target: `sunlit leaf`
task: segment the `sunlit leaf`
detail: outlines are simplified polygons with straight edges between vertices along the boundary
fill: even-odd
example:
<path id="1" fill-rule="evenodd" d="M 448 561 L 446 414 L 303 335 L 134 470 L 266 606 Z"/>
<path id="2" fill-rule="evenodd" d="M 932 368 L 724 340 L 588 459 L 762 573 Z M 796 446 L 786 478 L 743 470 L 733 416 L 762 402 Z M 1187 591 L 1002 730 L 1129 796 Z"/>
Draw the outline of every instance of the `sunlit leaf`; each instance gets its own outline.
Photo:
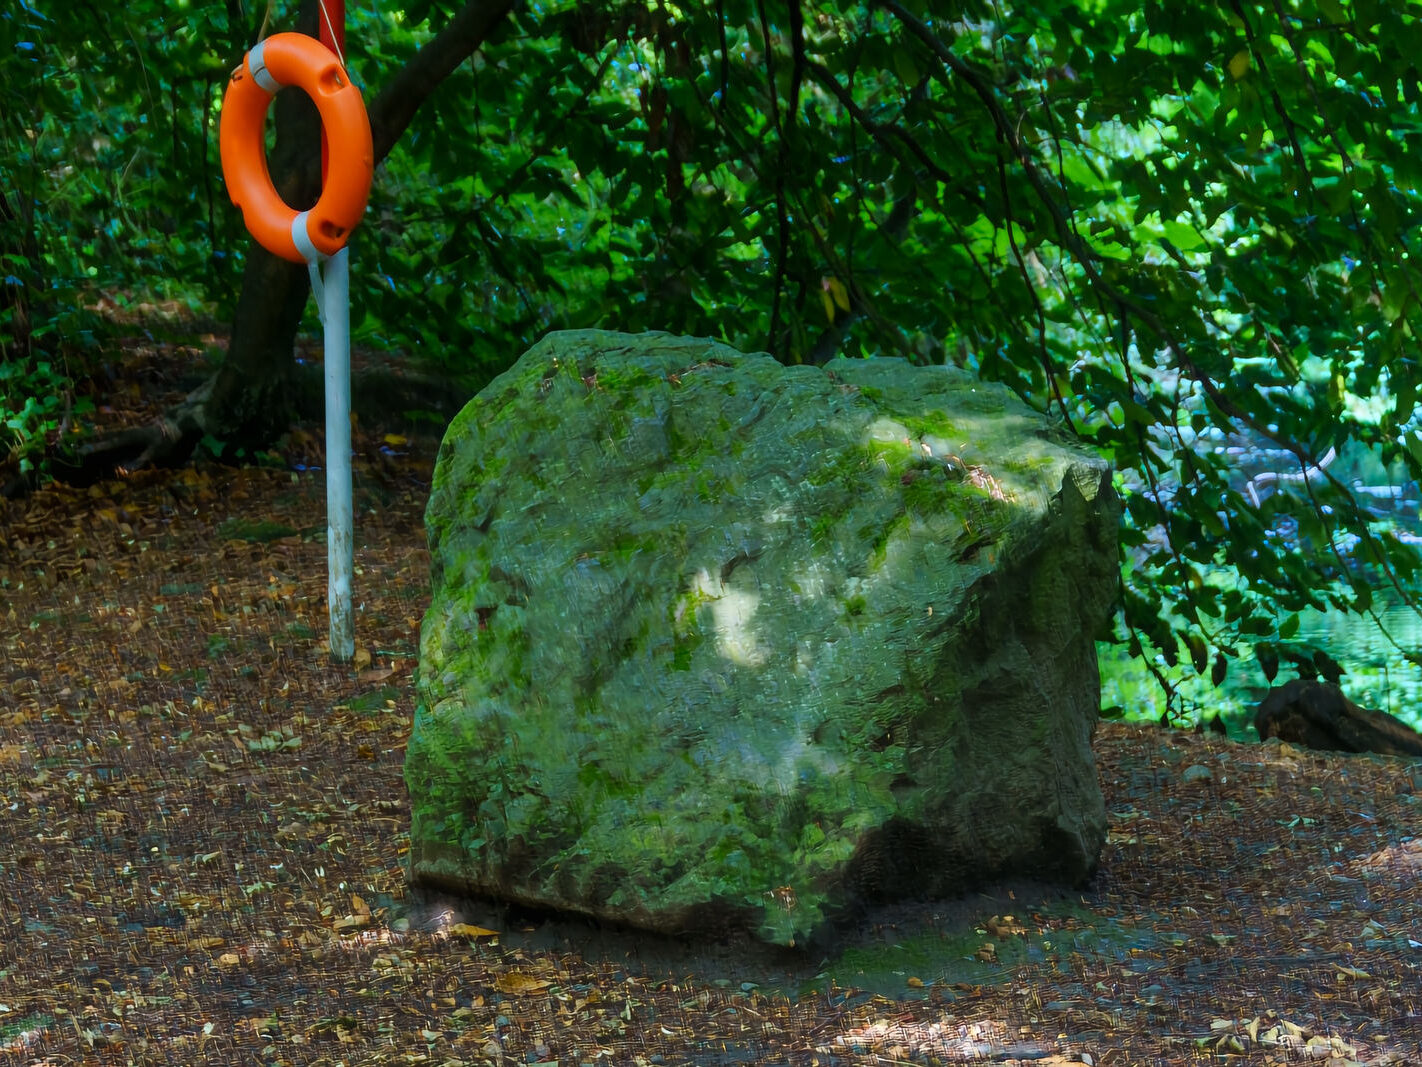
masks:
<path id="1" fill-rule="evenodd" d="M 551 981 L 518 971 L 507 971 L 498 975 L 494 983 L 495 988 L 500 992 L 512 995 L 529 995 L 544 991 L 552 985 Z"/>
<path id="2" fill-rule="evenodd" d="M 463 923 L 451 924 L 447 931 L 452 935 L 474 939 L 499 936 L 499 932 L 479 926 Z"/>

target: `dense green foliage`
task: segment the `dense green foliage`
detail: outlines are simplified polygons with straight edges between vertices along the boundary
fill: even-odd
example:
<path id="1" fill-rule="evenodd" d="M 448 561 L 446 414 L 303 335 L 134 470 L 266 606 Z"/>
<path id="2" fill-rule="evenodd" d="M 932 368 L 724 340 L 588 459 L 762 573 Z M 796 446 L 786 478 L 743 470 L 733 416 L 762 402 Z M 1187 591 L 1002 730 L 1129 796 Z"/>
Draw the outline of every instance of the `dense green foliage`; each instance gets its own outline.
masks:
<path id="1" fill-rule="evenodd" d="M 670 3 L 528 3 L 430 99 L 379 174 L 370 213 L 354 244 L 357 336 L 435 359 L 472 389 L 550 328 L 585 326 L 704 333 L 793 362 L 878 353 L 957 363 L 1009 385 L 1115 459 L 1128 506 L 1121 638 L 1165 673 L 1178 658 L 1208 676 L 1261 644 L 1266 665 L 1307 605 L 1369 610 L 1380 585 L 1408 600 L 1418 556 L 1389 517 L 1370 514 L 1341 471 L 1371 463 L 1368 482 L 1422 474 L 1415 410 L 1422 373 L 1416 354 L 1417 276 L 1410 251 L 1418 209 L 1418 56 L 1422 51 L 1422 4 L 1372 0 L 1231 0 L 1203 3 L 1050 0 L 1023 6 L 920 0 Z M 223 80 L 257 27 L 229 23 L 230 6 L 138 3 L 47 18 L 25 4 L 0 16 L 0 179 L 20 217 L 0 219 L 7 292 L 22 286 L 39 327 L 78 340 L 70 324 L 88 285 L 118 294 L 178 293 L 230 314 L 245 239 L 221 189 L 215 130 Z M 375 91 L 460 5 L 351 5 L 349 59 L 357 81 Z M 5 352 L 3 414 L 20 451 L 61 407 L 62 375 L 34 344 Z"/>
<path id="2" fill-rule="evenodd" d="M 23 1 L 0 14 L 0 286 L 0 442 L 11 461 L 27 464 L 56 426 L 82 420 L 86 405 L 71 395 L 71 376 L 82 373 L 105 341 L 105 322 L 93 312 L 102 301 L 120 306 L 179 295 L 188 303 L 232 287 L 234 276 L 225 255 L 242 237 L 240 220 L 233 220 L 221 187 L 214 124 L 204 121 L 227 79 L 227 54 L 240 47 L 220 10 L 165 4 L 139 8 L 82 6 L 42 10 Z"/>

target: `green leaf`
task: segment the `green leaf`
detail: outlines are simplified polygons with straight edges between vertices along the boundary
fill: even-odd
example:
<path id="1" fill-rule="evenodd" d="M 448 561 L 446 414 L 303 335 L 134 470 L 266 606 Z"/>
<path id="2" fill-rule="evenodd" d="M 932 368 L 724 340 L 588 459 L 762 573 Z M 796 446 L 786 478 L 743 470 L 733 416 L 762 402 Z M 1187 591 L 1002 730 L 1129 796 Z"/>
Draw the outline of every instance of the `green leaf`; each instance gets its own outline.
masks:
<path id="1" fill-rule="evenodd" d="M 894 68 L 901 82 L 906 86 L 916 85 L 920 79 L 921 75 L 913 56 L 907 47 L 900 47 L 894 51 Z"/>
<path id="2" fill-rule="evenodd" d="M 1277 674 L 1279 665 L 1279 655 L 1277 647 L 1271 643 L 1260 643 L 1255 645 L 1255 653 L 1266 681 L 1272 683 Z"/>
<path id="3" fill-rule="evenodd" d="M 1204 245 L 1204 240 L 1193 226 L 1167 219 L 1162 225 L 1166 237 L 1177 247 L 1183 251 L 1192 251 Z"/>

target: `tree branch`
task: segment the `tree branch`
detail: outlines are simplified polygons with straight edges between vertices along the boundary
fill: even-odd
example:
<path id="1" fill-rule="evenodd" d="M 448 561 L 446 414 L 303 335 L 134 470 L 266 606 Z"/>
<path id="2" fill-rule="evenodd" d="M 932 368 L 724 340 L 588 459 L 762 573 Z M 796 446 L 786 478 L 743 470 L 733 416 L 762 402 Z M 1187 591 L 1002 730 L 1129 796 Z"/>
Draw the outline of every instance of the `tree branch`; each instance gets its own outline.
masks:
<path id="1" fill-rule="evenodd" d="M 1011 196 L 1007 176 L 1006 160 L 999 153 L 998 160 L 999 182 L 1005 217 L 1005 226 L 1010 248 L 1034 308 L 1037 325 L 1039 353 L 1046 386 L 1050 391 L 1067 426 L 1073 434 L 1077 434 L 1077 428 L 1066 405 L 1055 375 L 1048 348 L 1045 310 L 1035 284 L 1029 274 L 1025 257 L 1017 241 L 1014 229 L 1016 221 L 1013 216 Z"/>
<path id="2" fill-rule="evenodd" d="M 1308 168 L 1307 161 L 1297 134 L 1297 126 L 1287 111 L 1260 48 L 1252 26 L 1238 0 L 1230 0 L 1230 5 L 1243 27 L 1248 49 L 1260 73 L 1260 77 L 1267 85 L 1272 105 L 1284 129 L 1302 181 L 1312 203 L 1315 191 L 1312 176 Z"/>
<path id="3" fill-rule="evenodd" d="M 976 206 L 983 207 L 983 202 L 977 194 L 963 188 L 959 178 L 933 161 L 920 143 L 913 135 L 894 123 L 879 123 L 855 102 L 852 95 L 826 67 L 810 61 L 805 68 L 813 81 L 832 95 L 852 118 L 887 152 L 905 164 L 909 162 L 891 140 L 902 144 L 919 162 L 928 174 Z"/>
<path id="4" fill-rule="evenodd" d="M 416 54 L 372 100 L 368 108 L 371 124 L 376 164 L 385 158 L 408 126 L 420 106 L 451 73 L 483 45 L 496 26 L 514 9 L 520 0 L 470 0 L 435 37 L 425 44 Z"/>
<path id="5" fill-rule="evenodd" d="M 962 78 L 982 102 L 996 129 L 1017 162 L 1051 220 L 1058 244 L 1078 262 L 1092 288 L 1110 303 L 1126 310 L 1173 352 L 1182 369 L 1199 382 L 1202 389 L 1223 414 L 1282 446 L 1304 462 L 1313 462 L 1303 446 L 1281 436 L 1226 395 L 1212 377 L 1190 358 L 1183 343 L 1160 317 L 1105 278 L 1097 267 L 1098 255 L 1077 235 L 1067 214 L 1052 192 L 1045 176 L 1022 141 L 1017 129 L 982 72 L 952 52 L 935 33 L 898 0 L 877 0 L 880 5 L 894 15 L 912 33 L 919 38 L 950 71 Z"/>
<path id="6" fill-rule="evenodd" d="M 757 0 L 757 9 L 763 39 L 770 121 L 770 127 L 776 135 L 779 162 L 774 177 L 778 240 L 767 345 L 772 354 L 780 355 L 778 338 L 782 293 L 785 285 L 790 241 L 790 225 L 786 206 L 785 173 L 788 162 L 786 147 L 786 130 L 781 121 L 771 26 L 762 0 Z M 794 126 L 795 117 L 792 113 L 789 126 Z"/>
<path id="7" fill-rule="evenodd" d="M 792 127 L 798 122 L 798 116 L 801 87 L 805 75 L 806 61 L 804 36 L 803 13 L 800 6 L 800 0 L 791 0 L 789 7 L 789 28 L 792 52 L 792 67 L 787 109 L 789 113 Z"/>

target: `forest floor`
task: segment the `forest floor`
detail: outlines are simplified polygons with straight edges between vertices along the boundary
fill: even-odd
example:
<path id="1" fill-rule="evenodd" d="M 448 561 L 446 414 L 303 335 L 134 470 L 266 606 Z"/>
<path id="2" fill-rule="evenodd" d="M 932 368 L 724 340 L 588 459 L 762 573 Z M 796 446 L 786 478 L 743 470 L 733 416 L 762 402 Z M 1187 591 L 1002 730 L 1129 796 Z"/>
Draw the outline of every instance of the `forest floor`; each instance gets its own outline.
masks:
<path id="1" fill-rule="evenodd" d="M 1003 889 L 962 900 L 885 909 L 815 958 L 776 955 L 736 942 L 700 949 L 418 896 L 406 884 L 408 805 L 401 774 L 428 573 L 422 519 L 435 443 L 356 428 L 358 653 L 354 665 L 332 666 L 326 653 L 324 477 L 315 430 L 293 430 L 267 465 L 146 471 L 81 490 L 54 486 L 0 506 L 0 796 L 0 1063 L 37 1064 L 929 1064 L 1422 1063 L 1422 761 L 1324 755 L 1131 725 L 1102 725 L 1095 742 L 1111 828 L 1095 884 L 1076 894 Z M 103 417 L 116 424 L 147 416 L 167 399 L 166 370 L 183 354 L 159 349 L 134 364 Z"/>

